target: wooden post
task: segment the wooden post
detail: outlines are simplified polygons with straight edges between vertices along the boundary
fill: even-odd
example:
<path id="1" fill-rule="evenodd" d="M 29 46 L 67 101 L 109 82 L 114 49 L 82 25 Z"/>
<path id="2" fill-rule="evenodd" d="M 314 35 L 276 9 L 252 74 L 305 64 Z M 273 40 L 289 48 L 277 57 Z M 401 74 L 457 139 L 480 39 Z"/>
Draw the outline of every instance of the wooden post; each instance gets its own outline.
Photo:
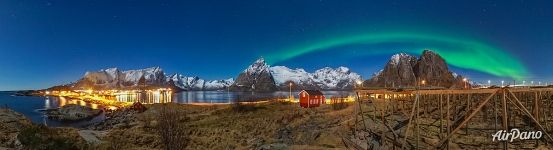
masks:
<path id="1" fill-rule="evenodd" d="M 513 98 L 512 100 L 511 98 L 511 102 L 516 105 L 520 106 L 521 111 L 527 115 L 535 124 L 547 137 L 546 139 L 547 139 L 551 142 L 553 142 L 553 139 L 548 132 L 547 133 L 544 127 L 538 122 L 536 118 L 534 118 L 530 112 L 525 108 L 523 107 L 521 102 L 519 100 L 512 92 L 508 91 L 512 96 Z"/>
<path id="2" fill-rule="evenodd" d="M 497 131 L 498 118 L 497 111 L 497 96 L 494 96 L 494 114 L 495 118 L 494 123 L 494 130 Z"/>
<path id="3" fill-rule="evenodd" d="M 539 116 L 539 111 L 538 98 L 539 100 L 538 95 L 538 93 L 536 92 L 534 92 L 535 96 L 534 97 L 534 105 L 533 109 L 534 117 L 535 118 L 539 121 L 538 122 L 540 121 Z"/>
<path id="4" fill-rule="evenodd" d="M 497 91 L 488 96 L 487 98 L 481 101 L 478 105 L 470 114 L 467 118 L 468 119 L 464 119 L 452 132 L 448 132 L 450 133 L 436 145 L 438 149 L 441 149 L 446 142 L 449 146 L 449 138 L 451 138 L 453 134 L 454 133 L 460 129 L 464 125 L 479 112 L 480 112 L 483 106 L 488 103 L 489 100 L 495 95 Z"/>
<path id="5" fill-rule="evenodd" d="M 441 139 L 443 135 L 442 136 L 443 132 L 443 113 L 442 106 L 443 108 L 442 99 L 442 94 L 440 94 L 439 97 L 439 108 L 440 114 L 439 112 L 440 120 L 440 125 L 439 130 L 440 128 L 439 137 Z"/>
<path id="6" fill-rule="evenodd" d="M 415 121 L 416 125 L 416 129 L 417 133 L 416 140 L 417 149 L 419 148 L 420 132 L 420 125 L 418 121 L 419 116 L 420 118 L 419 114 L 420 108 L 420 103 L 417 103 L 416 113 L 416 117 Z M 419 96 L 419 101 L 421 98 L 419 94 Z"/>
<path id="7" fill-rule="evenodd" d="M 415 114 L 415 108 L 417 107 L 415 107 L 418 102 L 418 94 L 415 98 L 412 108 L 407 127 L 405 133 L 404 138 L 401 149 L 403 150 L 405 148 L 405 144 L 407 141 L 407 139 L 409 135 L 409 131 L 410 131 L 409 129 L 411 125 L 412 121 L 413 123 L 413 118 Z"/>
<path id="8" fill-rule="evenodd" d="M 446 136 L 450 136 L 450 97 L 448 93 L 447 97 L 446 106 Z M 449 140 L 447 140 L 447 149 L 449 149 Z"/>
<path id="9" fill-rule="evenodd" d="M 510 131 L 508 130 L 507 109 L 506 92 L 506 91 L 504 88 L 502 91 L 502 101 L 503 115 L 502 119 L 503 121 L 503 127 L 505 131 Z M 504 141 L 504 148 L 502 149 L 508 149 L 508 145 L 507 141 Z"/>
<path id="10" fill-rule="evenodd" d="M 471 94 L 469 94 L 471 93 L 467 94 L 467 99 L 466 106 L 467 104 L 465 112 L 468 114 L 471 107 L 470 100 L 471 102 Z M 469 126 L 468 122 L 465 126 L 465 132 L 468 136 L 469 133 L 468 132 L 468 124 Z M 463 119 L 466 119 L 466 115 L 465 118 Z"/>

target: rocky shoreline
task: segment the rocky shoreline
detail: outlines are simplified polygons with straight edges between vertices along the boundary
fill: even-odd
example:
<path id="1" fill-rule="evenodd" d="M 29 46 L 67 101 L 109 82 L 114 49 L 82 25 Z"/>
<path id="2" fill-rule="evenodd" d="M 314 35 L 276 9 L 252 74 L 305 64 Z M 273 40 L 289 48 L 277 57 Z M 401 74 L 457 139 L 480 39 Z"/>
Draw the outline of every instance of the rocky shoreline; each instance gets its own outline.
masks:
<path id="1" fill-rule="evenodd" d="M 17 138 L 17 136 L 22 129 L 32 124 L 30 120 L 26 119 L 25 116 L 10 109 L 6 108 L 0 108 L 0 149 L 2 149 L 2 147 L 13 148 L 21 148 L 21 143 Z"/>

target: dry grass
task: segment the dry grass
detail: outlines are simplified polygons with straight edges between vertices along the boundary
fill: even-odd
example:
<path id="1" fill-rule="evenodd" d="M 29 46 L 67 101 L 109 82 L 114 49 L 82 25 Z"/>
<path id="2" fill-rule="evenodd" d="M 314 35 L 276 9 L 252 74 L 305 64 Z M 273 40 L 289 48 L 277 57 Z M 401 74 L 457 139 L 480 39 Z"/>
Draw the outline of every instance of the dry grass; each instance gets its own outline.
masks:
<path id="1" fill-rule="evenodd" d="M 348 124 L 353 110 L 351 106 L 340 110 L 334 110 L 329 104 L 321 107 L 308 109 L 302 108 L 296 103 L 269 102 L 265 103 L 244 104 L 239 106 L 233 105 L 199 106 L 195 105 L 169 104 L 165 105 L 161 104 L 147 105 L 148 110 L 136 115 L 140 124 L 133 127 L 114 129 L 109 132 L 110 138 L 105 140 L 110 141 L 119 137 L 124 146 L 115 146 L 124 149 L 182 149 L 185 145 L 185 149 L 257 149 L 263 147 L 291 149 L 345 149 L 341 141 L 343 134 L 348 133 Z M 176 142 L 188 141 L 188 143 L 178 143 Z M 176 145 L 171 147 L 165 145 Z"/>
<path id="2" fill-rule="evenodd" d="M 163 145 L 166 150 L 180 150 L 185 148 L 188 144 L 188 138 L 185 127 L 185 123 L 187 119 L 185 113 L 183 113 L 177 109 L 170 108 L 169 109 L 167 105 L 163 105 L 159 110 L 157 117 L 158 126 L 157 127 L 157 132 L 161 139 Z"/>

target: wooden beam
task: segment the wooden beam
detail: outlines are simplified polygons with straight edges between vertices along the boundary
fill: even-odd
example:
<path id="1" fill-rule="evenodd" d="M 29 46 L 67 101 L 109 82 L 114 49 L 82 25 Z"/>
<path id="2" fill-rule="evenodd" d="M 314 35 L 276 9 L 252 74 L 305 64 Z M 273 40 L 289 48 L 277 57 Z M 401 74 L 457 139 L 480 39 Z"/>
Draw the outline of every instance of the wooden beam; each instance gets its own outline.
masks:
<path id="1" fill-rule="evenodd" d="M 418 95 L 416 95 L 415 100 L 413 104 L 411 113 L 410 115 L 408 124 L 405 132 L 404 139 L 402 143 L 401 149 L 404 149 L 405 148 L 405 144 L 407 141 L 407 140 L 409 133 L 410 130 L 409 129 L 411 125 L 412 119 L 414 117 L 415 113 L 415 111 L 418 101 L 419 98 Z"/>
<path id="2" fill-rule="evenodd" d="M 504 89 L 502 89 L 502 109 L 503 107 L 502 111 L 503 111 L 502 117 L 503 115 L 502 119 L 503 127 L 505 131 L 509 131 L 508 128 L 508 124 L 507 107 L 506 94 L 506 90 Z M 508 144 L 506 140 L 504 143 L 504 149 L 506 150 L 508 148 Z"/>
<path id="3" fill-rule="evenodd" d="M 451 90 L 447 89 L 449 90 L 418 90 L 419 94 L 472 94 L 478 94 L 493 93 L 500 89 L 459 89 Z M 396 91 L 384 89 L 376 89 L 374 90 L 356 90 L 356 92 L 362 93 L 383 94 L 417 94 L 417 90 L 407 89 L 403 91 Z M 509 88 L 511 92 L 516 93 L 521 92 L 550 91 L 548 92 L 553 91 L 553 88 Z"/>
<path id="4" fill-rule="evenodd" d="M 442 106 L 443 108 L 442 99 L 442 94 L 440 94 L 439 99 L 439 104 L 440 114 L 439 112 L 440 118 L 440 129 L 439 138 L 441 139 L 443 135 L 443 115 Z"/>
<path id="5" fill-rule="evenodd" d="M 553 142 L 553 139 L 540 123 L 535 119 L 532 115 L 522 104 L 514 94 L 508 90 L 507 90 L 511 95 L 513 98 L 511 102 L 512 102 L 517 105 L 519 105 L 523 112 L 534 121 L 535 125 L 539 128 L 539 130 L 543 131 L 544 133 L 548 138 L 550 142 Z"/>
<path id="6" fill-rule="evenodd" d="M 464 125 L 480 111 L 481 111 L 482 107 L 497 93 L 491 93 L 486 99 L 482 100 L 478 106 L 472 111 L 468 117 L 461 122 L 459 126 L 457 126 L 454 130 L 438 143 L 437 148 L 440 149 L 441 149 L 444 143 L 451 138 L 453 134 L 457 131 Z"/>
<path id="7" fill-rule="evenodd" d="M 445 139 L 447 142 L 448 143 L 447 147 L 449 150 L 449 141 L 447 137 L 451 136 L 450 135 L 450 95 L 447 96 L 446 107 L 446 120 L 447 118 L 446 123 L 446 139 Z"/>
<path id="8" fill-rule="evenodd" d="M 538 93 L 536 92 L 534 92 L 534 105 L 533 110 L 534 116 L 539 122 L 539 109 L 538 100 L 539 102 Z"/>

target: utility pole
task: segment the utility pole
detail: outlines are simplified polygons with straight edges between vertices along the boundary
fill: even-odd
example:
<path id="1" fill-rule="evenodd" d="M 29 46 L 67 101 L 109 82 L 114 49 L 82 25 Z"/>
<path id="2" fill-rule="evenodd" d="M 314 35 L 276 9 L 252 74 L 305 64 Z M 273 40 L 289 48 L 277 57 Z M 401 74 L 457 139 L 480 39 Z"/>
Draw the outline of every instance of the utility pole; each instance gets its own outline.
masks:
<path id="1" fill-rule="evenodd" d="M 292 96 L 291 92 L 292 82 L 290 82 L 289 85 L 289 101 L 292 102 Z"/>

